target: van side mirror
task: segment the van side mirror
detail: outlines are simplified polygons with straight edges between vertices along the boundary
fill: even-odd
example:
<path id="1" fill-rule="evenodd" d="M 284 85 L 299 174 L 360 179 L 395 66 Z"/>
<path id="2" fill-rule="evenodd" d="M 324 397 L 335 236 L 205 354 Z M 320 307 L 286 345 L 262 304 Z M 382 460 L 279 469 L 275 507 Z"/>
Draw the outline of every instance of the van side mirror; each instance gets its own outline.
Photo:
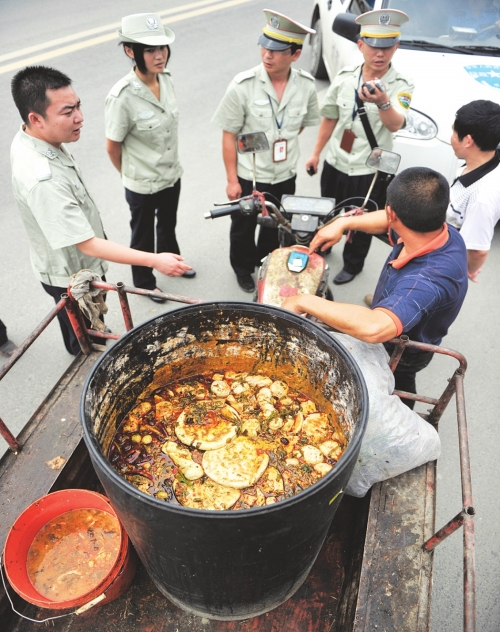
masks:
<path id="1" fill-rule="evenodd" d="M 351 13 L 339 13 L 334 20 L 332 27 L 333 32 L 355 43 L 358 41 L 360 32 L 360 25 L 356 24 L 355 20 L 357 16 Z"/>

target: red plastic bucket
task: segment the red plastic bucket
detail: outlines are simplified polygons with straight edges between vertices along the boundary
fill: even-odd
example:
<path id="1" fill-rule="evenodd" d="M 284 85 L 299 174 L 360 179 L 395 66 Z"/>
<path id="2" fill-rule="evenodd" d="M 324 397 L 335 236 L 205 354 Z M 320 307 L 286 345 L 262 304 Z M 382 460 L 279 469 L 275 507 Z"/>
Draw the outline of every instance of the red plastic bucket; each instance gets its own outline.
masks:
<path id="1" fill-rule="evenodd" d="M 3 556 L 6 575 L 13 589 L 25 600 L 40 607 L 55 609 L 79 608 L 94 601 L 103 604 L 114 600 L 124 593 L 132 582 L 136 568 L 136 556 L 130 544 L 129 539 L 119 520 L 121 541 L 118 555 L 112 568 L 107 576 L 88 593 L 72 600 L 55 602 L 41 595 L 34 587 L 29 578 L 27 570 L 27 558 L 30 547 L 36 535 L 49 521 L 66 512 L 78 509 L 93 509 L 105 511 L 118 519 L 108 499 L 99 493 L 80 489 L 58 491 L 47 495 L 34 502 L 17 518 L 6 539 Z"/>

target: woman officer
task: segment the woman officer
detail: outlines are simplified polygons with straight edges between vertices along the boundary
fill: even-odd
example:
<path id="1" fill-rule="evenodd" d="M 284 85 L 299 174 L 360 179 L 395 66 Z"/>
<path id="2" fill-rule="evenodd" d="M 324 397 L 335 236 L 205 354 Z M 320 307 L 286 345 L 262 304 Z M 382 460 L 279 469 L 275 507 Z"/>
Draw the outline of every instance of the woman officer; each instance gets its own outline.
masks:
<path id="1" fill-rule="evenodd" d="M 149 252 L 169 252 L 180 254 L 175 232 L 177 208 L 179 199 L 182 170 L 178 157 L 178 111 L 172 79 L 166 66 L 170 53 L 169 44 L 175 40 L 174 32 L 162 25 L 159 15 L 150 13 L 125 16 L 118 33 L 126 55 L 135 62 L 133 69 L 122 79 L 113 86 L 106 99 L 105 115 L 106 129 L 106 149 L 113 164 L 121 175 L 127 201 L 131 211 L 131 248 Z M 132 266 L 133 282 L 136 287 L 154 290 L 158 288 L 151 268 L 140 266 Z M 195 270 L 189 270 L 182 276 L 190 278 L 195 276 Z M 149 296 L 152 300 L 161 302 L 165 299 Z M 156 221 L 156 251 L 155 246 L 155 217 Z"/>

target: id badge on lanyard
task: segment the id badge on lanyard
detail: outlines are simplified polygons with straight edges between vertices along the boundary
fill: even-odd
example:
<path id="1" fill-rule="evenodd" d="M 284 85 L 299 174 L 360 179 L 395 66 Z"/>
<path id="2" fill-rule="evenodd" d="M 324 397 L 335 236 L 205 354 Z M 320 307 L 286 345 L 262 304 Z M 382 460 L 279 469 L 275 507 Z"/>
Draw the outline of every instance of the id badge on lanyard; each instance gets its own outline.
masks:
<path id="1" fill-rule="evenodd" d="M 273 161 L 274 163 L 285 161 L 287 158 L 287 139 L 279 138 L 273 142 Z M 274 113 L 274 110 L 270 96 L 268 95 L 269 102 L 273 113 L 278 130 L 280 133 L 282 127 L 285 114 L 286 105 L 280 122 Z"/>
<path id="2" fill-rule="evenodd" d="M 274 163 L 284 161 L 287 159 L 287 139 L 277 139 L 273 145 L 273 159 Z"/>

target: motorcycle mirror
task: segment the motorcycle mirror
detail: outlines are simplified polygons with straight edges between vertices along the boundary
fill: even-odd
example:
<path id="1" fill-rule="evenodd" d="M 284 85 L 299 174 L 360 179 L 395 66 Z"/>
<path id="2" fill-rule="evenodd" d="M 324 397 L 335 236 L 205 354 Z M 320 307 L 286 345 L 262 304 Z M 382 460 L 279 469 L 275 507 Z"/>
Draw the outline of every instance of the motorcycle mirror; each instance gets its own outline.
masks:
<path id="1" fill-rule="evenodd" d="M 365 164 L 369 167 L 382 172 L 393 175 L 397 172 L 401 160 L 401 156 L 397 153 L 376 147 L 371 152 Z"/>
<path id="2" fill-rule="evenodd" d="M 269 150 L 269 144 L 265 132 L 252 132 L 254 133 L 237 134 L 236 140 L 237 150 L 240 154 L 265 152 Z"/>

